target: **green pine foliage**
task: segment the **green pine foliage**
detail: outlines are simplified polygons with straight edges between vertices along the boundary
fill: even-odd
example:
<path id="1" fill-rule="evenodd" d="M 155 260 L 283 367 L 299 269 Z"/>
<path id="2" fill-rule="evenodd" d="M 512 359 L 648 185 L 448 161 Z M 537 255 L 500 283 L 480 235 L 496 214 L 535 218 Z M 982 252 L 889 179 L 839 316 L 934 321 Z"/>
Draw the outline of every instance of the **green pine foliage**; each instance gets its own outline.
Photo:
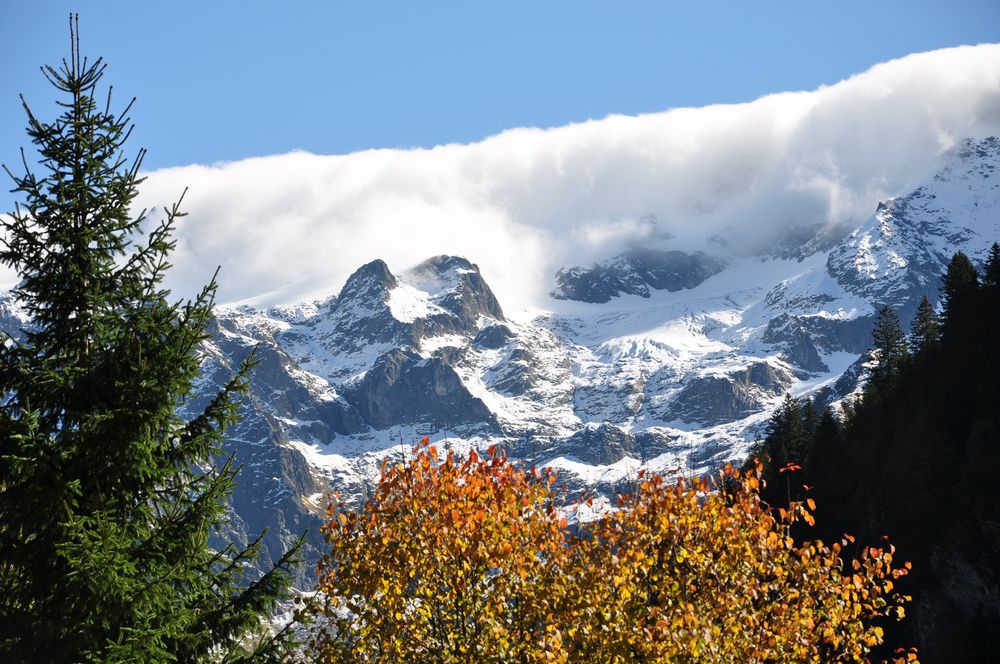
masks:
<path id="1" fill-rule="evenodd" d="M 992 580 L 1000 566 L 1000 430 L 1000 303 L 988 272 L 999 254 L 995 244 L 986 262 L 983 283 L 968 257 L 958 253 L 943 276 L 945 320 L 942 326 L 926 297 L 918 309 L 910 342 L 914 355 L 904 354 L 896 319 L 883 308 L 873 334 L 877 364 L 859 400 L 844 405 L 841 419 L 824 410 L 797 463 L 803 467 L 790 477 L 769 461 L 765 473 L 776 484 L 765 488 L 764 495 L 772 504 L 780 505 L 805 493 L 817 501 L 816 527 L 797 533 L 806 538 L 838 539 L 845 532 L 857 535 L 858 544 L 878 544 L 886 534 L 897 547 L 897 557 L 914 563 L 902 591 L 914 595 L 913 620 L 884 624 L 890 648 L 879 655 L 889 656 L 892 643 L 918 643 L 922 661 L 991 662 L 1000 646 L 995 626 L 1000 619 L 1000 607 Z M 798 424 L 786 421 L 795 414 L 786 401 L 773 417 L 769 436 L 758 447 L 764 452 L 787 444 L 787 432 L 806 425 L 808 414 L 800 407 Z M 777 461 L 787 467 L 787 457 Z"/>
<path id="2" fill-rule="evenodd" d="M 878 311 L 873 332 L 873 338 L 871 380 L 876 388 L 882 388 L 892 383 L 897 377 L 908 356 L 908 349 L 906 336 L 902 329 L 899 319 L 891 307 L 884 305 Z"/>
<path id="3" fill-rule="evenodd" d="M 987 299 L 991 302 L 993 306 L 1000 306 L 1000 243 L 994 243 L 991 248 L 984 266 L 983 275 L 983 284 Z M 994 328 L 989 332 L 995 335 L 1000 333 L 1000 329 Z"/>
<path id="4" fill-rule="evenodd" d="M 122 151 L 131 129 L 128 109 L 116 113 L 110 91 L 99 97 L 104 62 L 82 59 L 71 18 L 71 55 L 60 67 L 42 70 L 64 99 L 57 119 L 45 122 L 24 103 L 30 139 L 38 151 L 39 176 L 24 158 L 23 174 L 9 173 L 23 202 L 4 224 L 0 261 L 16 269 L 21 279 L 13 293 L 33 321 L 19 339 L 7 339 L 0 349 L 0 655 L 1 661 L 104 661 L 111 662 L 230 661 L 278 655 L 284 639 L 268 636 L 262 623 L 286 592 L 298 544 L 264 574 L 251 574 L 259 546 L 211 548 L 209 541 L 223 523 L 236 472 L 232 459 L 218 459 L 225 429 L 236 421 L 239 395 L 245 388 L 250 363 L 192 420 L 178 415 L 191 400 L 200 369 L 199 344 L 206 339 L 216 285 L 214 277 L 194 300 L 177 304 L 161 285 L 174 244 L 170 233 L 182 214 L 175 204 L 145 237 L 146 216 L 131 214 L 144 152 L 129 161 Z"/>
<path id="5" fill-rule="evenodd" d="M 925 294 L 918 306 L 911 328 L 910 344 L 913 354 L 925 353 L 929 352 L 939 344 L 941 335 L 940 328 L 940 322 L 932 304 Z"/>
<path id="6" fill-rule="evenodd" d="M 961 308 L 972 294 L 976 292 L 979 286 L 978 273 L 967 255 L 960 251 L 954 255 L 949 264 L 942 280 L 942 290 L 943 318 L 946 326 L 951 321 L 955 314 L 955 308 Z"/>
<path id="7" fill-rule="evenodd" d="M 1000 289 L 1000 243 L 994 242 L 988 255 L 984 270 L 983 281 L 983 285 L 992 289 Z"/>

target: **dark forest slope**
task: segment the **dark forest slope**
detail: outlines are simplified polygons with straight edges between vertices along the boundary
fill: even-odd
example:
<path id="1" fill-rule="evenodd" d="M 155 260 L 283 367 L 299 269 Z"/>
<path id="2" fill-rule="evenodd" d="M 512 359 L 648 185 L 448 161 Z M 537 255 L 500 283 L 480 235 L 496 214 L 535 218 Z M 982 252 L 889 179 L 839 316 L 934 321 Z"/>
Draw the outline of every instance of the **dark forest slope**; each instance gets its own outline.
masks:
<path id="1" fill-rule="evenodd" d="M 757 452 L 770 458 L 768 498 L 774 505 L 802 495 L 805 484 L 818 505 L 817 526 L 803 537 L 833 539 L 845 532 L 856 534 L 858 544 L 875 543 L 888 534 L 901 559 L 912 561 L 914 568 L 904 590 L 915 597 L 908 620 L 890 627 L 889 643 L 919 646 L 922 662 L 991 662 L 1000 647 L 1000 492 L 1000 249 L 995 245 L 981 276 L 963 254 L 954 258 L 944 279 L 943 312 L 939 320 L 928 305 L 908 341 L 891 311 L 884 311 L 876 328 L 871 378 L 861 398 L 845 409 L 845 417 L 839 419 L 809 403 L 788 399 L 772 420 L 768 437 L 761 442 Z"/>

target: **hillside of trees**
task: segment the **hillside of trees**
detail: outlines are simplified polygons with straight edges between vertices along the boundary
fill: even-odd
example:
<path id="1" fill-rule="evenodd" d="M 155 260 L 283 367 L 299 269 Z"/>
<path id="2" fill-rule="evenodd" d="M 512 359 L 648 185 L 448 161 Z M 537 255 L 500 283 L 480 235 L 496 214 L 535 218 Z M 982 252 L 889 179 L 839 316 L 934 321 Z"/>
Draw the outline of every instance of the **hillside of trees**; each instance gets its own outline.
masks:
<path id="1" fill-rule="evenodd" d="M 915 565 L 903 588 L 913 596 L 912 619 L 891 627 L 886 641 L 918 645 L 923 661 L 972 662 L 991 661 L 1000 643 L 995 627 L 1000 619 L 1000 484 L 997 480 L 1000 469 L 1000 246 L 995 243 L 980 274 L 965 254 L 955 254 L 943 278 L 940 316 L 924 298 L 907 336 L 891 309 L 883 308 L 877 317 L 870 360 L 870 379 L 859 398 L 846 404 L 842 418 L 810 401 L 787 398 L 771 420 L 768 436 L 758 444 L 756 455 L 767 460 L 765 498 L 774 506 L 808 495 L 817 501 L 816 526 L 799 530 L 800 537 L 837 537 L 846 531 L 857 535 L 858 546 L 879 542 L 888 534 L 901 556 Z"/>

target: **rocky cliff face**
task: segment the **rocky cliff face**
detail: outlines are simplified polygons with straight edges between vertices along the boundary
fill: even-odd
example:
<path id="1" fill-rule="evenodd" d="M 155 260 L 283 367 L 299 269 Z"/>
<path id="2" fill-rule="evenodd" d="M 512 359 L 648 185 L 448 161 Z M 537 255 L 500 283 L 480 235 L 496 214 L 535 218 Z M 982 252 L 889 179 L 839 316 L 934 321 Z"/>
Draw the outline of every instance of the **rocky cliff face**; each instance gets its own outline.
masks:
<path id="1" fill-rule="evenodd" d="M 233 500 L 233 532 L 246 537 L 269 528 L 265 544 L 270 554 L 308 527 L 316 547 L 321 546 L 317 529 L 328 494 L 335 490 L 357 504 L 367 496 L 383 459 L 402 454 L 424 434 L 442 447 L 457 449 L 500 443 L 525 462 L 556 467 L 572 491 L 614 492 L 633 478 L 640 467 L 662 472 L 704 473 L 726 462 L 741 459 L 784 393 L 819 394 L 831 402 L 852 391 L 865 376 L 859 358 L 869 344 L 872 313 L 882 302 L 895 306 L 905 321 L 922 294 L 937 300 L 940 272 L 957 248 L 979 261 L 1000 234 L 1000 141 L 962 143 L 933 180 L 906 196 L 889 200 L 842 240 L 802 241 L 795 252 L 782 245 L 770 256 L 714 255 L 670 249 L 631 251 L 590 267 L 568 267 L 557 274 L 550 308 L 543 312 L 505 312 L 475 264 L 458 256 L 438 256 L 397 275 L 381 260 L 360 267 L 336 294 L 318 301 L 262 310 L 244 306 L 221 308 L 204 352 L 201 390 L 206 396 L 223 384 L 254 346 L 261 361 L 253 375 L 242 421 L 226 445 L 244 467 Z M 9 297 L 0 301 L 0 324 L 10 331 L 26 323 Z"/>
<path id="2" fill-rule="evenodd" d="M 671 292 L 694 288 L 705 280 L 725 268 L 725 262 L 702 252 L 688 253 L 674 250 L 666 251 L 651 249 L 633 249 L 611 259 L 587 268 L 575 267 L 558 270 L 555 278 L 557 287 L 552 293 L 553 298 L 593 303 L 604 303 L 622 294 L 636 295 L 646 298 L 650 297 L 651 290 L 666 290 Z"/>

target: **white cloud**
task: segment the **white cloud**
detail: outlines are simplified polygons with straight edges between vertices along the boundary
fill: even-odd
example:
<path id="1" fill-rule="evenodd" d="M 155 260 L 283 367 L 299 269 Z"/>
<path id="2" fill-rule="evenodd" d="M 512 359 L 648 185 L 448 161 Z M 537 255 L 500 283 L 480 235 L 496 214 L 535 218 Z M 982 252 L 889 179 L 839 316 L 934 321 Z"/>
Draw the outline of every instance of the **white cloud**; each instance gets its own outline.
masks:
<path id="1" fill-rule="evenodd" d="M 512 129 L 478 143 L 416 150 L 377 150 L 339 156 L 294 153 L 216 165 L 172 168 L 149 173 L 139 200 L 143 206 L 164 205 L 189 186 L 170 283 L 179 293 L 191 293 L 221 264 L 221 302 L 268 294 L 264 301 L 281 301 L 335 293 L 349 273 L 372 258 L 383 258 L 397 271 L 437 253 L 460 254 L 479 264 L 505 306 L 535 301 L 551 287 L 551 276 L 558 267 L 603 258 L 636 241 L 688 247 L 727 227 L 739 237 L 764 238 L 786 225 L 855 222 L 870 214 L 880 199 L 907 192 L 931 172 L 938 157 L 957 140 L 1000 133 L 1000 44 L 920 53 L 880 65 L 840 83 L 813 91 L 770 95 L 749 103 L 674 110 L 635 117 L 615 116 L 549 130 Z"/>

